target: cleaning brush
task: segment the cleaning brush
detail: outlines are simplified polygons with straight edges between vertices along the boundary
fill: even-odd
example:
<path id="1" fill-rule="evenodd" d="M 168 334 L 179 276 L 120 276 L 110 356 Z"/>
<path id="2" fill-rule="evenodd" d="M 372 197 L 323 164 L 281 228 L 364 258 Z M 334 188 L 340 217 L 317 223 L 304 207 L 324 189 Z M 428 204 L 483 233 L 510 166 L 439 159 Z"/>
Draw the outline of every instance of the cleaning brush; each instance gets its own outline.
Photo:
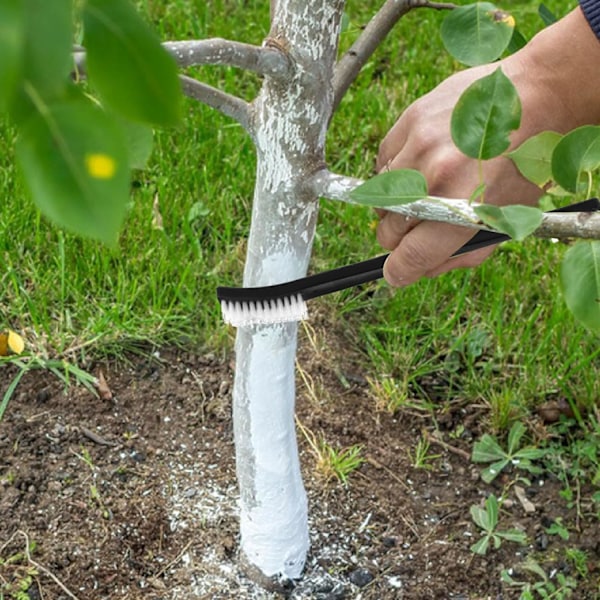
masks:
<path id="1" fill-rule="evenodd" d="M 217 296 L 221 304 L 222 315 L 225 322 L 237 327 L 264 324 L 270 324 L 303 320 L 308 317 L 307 300 L 381 278 L 383 277 L 383 266 L 389 254 L 385 254 L 371 259 L 331 270 L 285 283 L 268 286 L 244 288 L 228 287 L 217 287 Z M 477 249 L 496 244 L 511 239 L 507 234 L 481 230 L 452 255 L 457 256 Z M 560 208 L 550 212 L 592 212 L 600 209 L 600 202 L 595 198 Z"/>

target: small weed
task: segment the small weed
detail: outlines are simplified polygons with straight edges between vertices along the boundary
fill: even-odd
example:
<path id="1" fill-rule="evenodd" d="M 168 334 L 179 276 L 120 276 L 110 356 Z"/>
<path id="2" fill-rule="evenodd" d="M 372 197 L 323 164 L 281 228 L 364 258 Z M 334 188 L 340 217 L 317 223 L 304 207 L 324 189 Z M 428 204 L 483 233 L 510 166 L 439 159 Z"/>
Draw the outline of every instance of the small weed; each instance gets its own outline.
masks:
<path id="1" fill-rule="evenodd" d="M 585 551 L 583 551 L 577 548 L 568 548 L 565 552 L 565 556 L 568 563 L 571 564 L 577 573 L 581 578 L 587 578 L 589 570 L 588 563 L 588 557 Z"/>
<path id="2" fill-rule="evenodd" d="M 572 422 L 563 422 L 558 424 L 555 429 L 558 439 L 549 446 L 545 457 L 546 467 L 556 475 L 563 485 L 560 495 L 566 502 L 569 508 L 575 508 L 579 517 L 582 511 L 582 490 L 591 487 L 590 495 L 593 502 L 600 498 L 600 427 L 597 416 L 589 415 L 588 422 L 584 427 L 574 428 Z"/>
<path id="3" fill-rule="evenodd" d="M 80 450 L 81 453 L 78 453 L 72 450 L 73 454 L 78 458 L 89 468 L 93 471 L 95 467 L 90 453 L 88 449 L 81 445 Z"/>
<path id="4" fill-rule="evenodd" d="M 513 424 L 508 435 L 507 449 L 505 450 L 501 447 L 496 438 L 488 434 L 484 434 L 481 439 L 474 444 L 472 456 L 472 461 L 478 463 L 493 463 L 482 471 L 481 476 L 486 483 L 490 483 L 501 472 L 509 465 L 536 474 L 542 473 L 542 469 L 532 464 L 533 460 L 541 459 L 546 454 L 545 450 L 529 446 L 520 448 L 520 443 L 526 431 L 525 425 L 518 421 Z"/>
<path id="5" fill-rule="evenodd" d="M 565 541 L 569 539 L 570 536 L 568 528 L 563 524 L 561 517 L 558 517 L 550 526 L 545 529 L 545 532 L 549 535 L 556 535 Z"/>
<path id="6" fill-rule="evenodd" d="M 95 386 L 97 381 L 95 377 L 75 365 L 63 360 L 47 359 L 40 356 L 29 356 L 16 358 L 12 357 L 4 358 L 0 357 L 0 365 L 11 363 L 19 369 L 0 400 L 0 420 L 2 420 L 3 415 L 23 376 L 28 372 L 37 369 L 43 369 L 49 371 L 61 381 L 66 388 L 74 381 L 85 387 L 93 394 L 97 396 Z"/>
<path id="7" fill-rule="evenodd" d="M 490 390 L 488 403 L 490 408 L 489 420 L 491 430 L 498 433 L 508 430 L 511 424 L 522 415 L 523 411 L 514 400 L 514 395 L 510 389 L 497 390 Z"/>
<path id="8" fill-rule="evenodd" d="M 110 519 L 110 512 L 106 507 L 103 501 L 96 482 L 98 472 L 91 455 L 88 449 L 81 445 L 79 453 L 72 450 L 70 451 L 90 469 L 93 482 L 89 484 L 89 496 L 92 504 L 96 505 L 105 519 Z"/>
<path id="9" fill-rule="evenodd" d="M 24 531 L 18 530 L 0 547 L 0 600 L 8 599 L 17 600 L 31 600 L 30 591 L 39 593 L 35 596 L 41 595 L 41 590 L 31 590 L 40 573 L 50 578 L 68 597 L 77 600 L 77 596 L 70 591 L 52 572 L 32 557 L 37 545 L 35 541 L 30 541 L 29 536 Z M 18 538 L 23 538 L 23 550 L 15 552 L 4 558 L 4 554 Z"/>
<path id="10" fill-rule="evenodd" d="M 415 447 L 414 453 L 409 453 L 409 454 L 413 468 L 419 469 L 430 470 L 433 468 L 433 462 L 442 456 L 439 454 L 429 454 L 430 444 L 429 440 L 425 437 L 421 436 L 419 439 Z"/>
<path id="11" fill-rule="evenodd" d="M 428 401 L 422 398 L 415 397 L 415 394 L 411 390 L 411 383 L 410 378 L 406 376 L 399 378 L 385 376 L 380 379 L 371 378 L 367 378 L 371 393 L 375 400 L 375 404 L 376 410 L 393 415 L 404 409 L 410 409 L 422 412 L 432 412 L 432 406 Z"/>
<path id="12" fill-rule="evenodd" d="M 490 543 L 493 543 L 495 549 L 499 548 L 503 540 L 516 542 L 521 544 L 525 544 L 527 539 L 525 533 L 517 529 L 503 530 L 497 530 L 499 515 L 499 504 L 496 496 L 492 494 L 487 499 L 483 507 L 476 505 L 471 506 L 470 511 L 473 521 L 482 531 L 483 537 L 471 546 L 471 551 L 476 554 L 485 555 L 490 547 Z"/>
<path id="13" fill-rule="evenodd" d="M 26 552 L 22 551 L 16 551 L 5 558 L 0 555 L 0 599 L 7 598 L 11 598 L 15 600 L 29 600 L 30 598 L 28 591 L 34 583 L 36 576 L 39 574 L 37 569 L 28 562 L 28 556 L 34 552 L 36 544 L 31 542 Z"/>
<path id="14" fill-rule="evenodd" d="M 309 445 L 316 459 L 316 467 L 317 471 L 326 481 L 335 478 L 345 485 L 347 484 L 349 475 L 361 466 L 365 459 L 361 456 L 362 446 L 356 445 L 341 449 L 336 449 L 323 439 L 317 440 L 315 434 L 308 429 L 296 419 L 298 427 L 303 434 Z"/>
<path id="15" fill-rule="evenodd" d="M 577 587 L 577 582 L 573 577 L 567 576 L 560 572 L 555 573 L 555 582 L 546 573 L 539 563 L 529 556 L 526 561 L 519 565 L 520 569 L 529 573 L 536 577 L 537 581 L 533 582 L 523 581 L 519 579 L 515 579 L 515 574 L 512 568 L 501 572 L 501 580 L 513 588 L 519 589 L 521 593 L 518 600 L 536 600 L 540 599 L 553 600 L 564 600 L 572 597 Z"/>
<path id="16" fill-rule="evenodd" d="M 5 486 L 12 486 L 16 478 L 16 474 L 12 471 L 10 471 L 3 475 L 0 479 L 0 484 L 4 485 Z"/>
<path id="17" fill-rule="evenodd" d="M 374 379 L 368 378 L 371 393 L 375 400 L 376 410 L 393 414 L 400 409 L 409 405 L 409 397 L 406 382 L 399 382 L 396 378 L 384 377 L 380 379 Z"/>
<path id="18" fill-rule="evenodd" d="M 321 440 L 320 445 L 319 457 L 317 463 L 318 470 L 328 479 L 334 476 L 345 485 L 347 484 L 349 475 L 354 471 L 359 468 L 365 459 L 361 456 L 362 446 L 356 445 L 337 450 L 323 440 Z"/>

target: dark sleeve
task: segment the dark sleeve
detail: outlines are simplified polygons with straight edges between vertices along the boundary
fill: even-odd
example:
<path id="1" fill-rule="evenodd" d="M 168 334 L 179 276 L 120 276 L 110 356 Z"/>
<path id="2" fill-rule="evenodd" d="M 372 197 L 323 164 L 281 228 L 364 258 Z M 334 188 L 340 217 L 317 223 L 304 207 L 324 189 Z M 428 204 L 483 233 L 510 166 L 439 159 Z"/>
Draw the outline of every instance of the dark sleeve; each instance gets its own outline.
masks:
<path id="1" fill-rule="evenodd" d="M 580 7 L 596 36 L 600 39 L 600 0 L 579 0 Z"/>

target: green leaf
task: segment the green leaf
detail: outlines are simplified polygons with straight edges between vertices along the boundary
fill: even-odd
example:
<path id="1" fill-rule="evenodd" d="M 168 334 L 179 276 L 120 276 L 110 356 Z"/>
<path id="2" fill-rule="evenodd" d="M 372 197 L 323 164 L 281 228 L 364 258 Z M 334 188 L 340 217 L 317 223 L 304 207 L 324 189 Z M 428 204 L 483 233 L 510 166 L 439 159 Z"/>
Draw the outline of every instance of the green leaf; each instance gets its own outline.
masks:
<path id="1" fill-rule="evenodd" d="M 142 123 L 134 122 L 120 117 L 116 117 L 123 134 L 128 151 L 129 163 L 130 168 L 141 169 L 145 168 L 151 155 L 153 147 L 153 132 L 152 128 Z"/>
<path id="2" fill-rule="evenodd" d="M 491 494 L 485 501 L 485 505 L 487 512 L 488 516 L 489 530 L 491 531 L 497 526 L 498 522 L 499 507 L 497 499 L 495 495 Z"/>
<path id="3" fill-rule="evenodd" d="M 527 38 L 517 29 L 515 28 L 509 44 L 507 48 L 507 51 L 512 54 L 523 48 L 528 42 Z"/>
<path id="4" fill-rule="evenodd" d="M 496 462 L 495 462 L 486 468 L 481 472 L 481 476 L 482 480 L 486 483 L 490 483 L 502 472 L 509 462 L 509 458 L 505 458 Z"/>
<path id="5" fill-rule="evenodd" d="M 382 173 L 366 181 L 351 192 L 350 197 L 357 203 L 370 206 L 380 207 L 397 206 L 423 199 L 428 196 L 427 183 L 425 177 L 418 171 L 410 169 L 401 169 Z"/>
<path id="6" fill-rule="evenodd" d="M 555 181 L 566 190 L 574 193 L 578 192 L 578 186 L 582 173 L 586 172 L 589 174 L 600 165 L 600 126 L 588 125 L 575 129 L 564 136 L 557 145 L 552 156 L 552 171 Z"/>
<path id="7" fill-rule="evenodd" d="M 507 13 L 500 10 L 493 4 L 486 2 L 482 2 L 456 8 L 448 13 L 441 25 L 441 35 L 444 45 L 449 53 L 455 58 L 466 65 L 471 66 L 492 62 L 500 56 L 508 46 L 511 40 L 515 23 L 513 17 Z"/>
<path id="8" fill-rule="evenodd" d="M 496 532 L 496 535 L 508 541 L 516 542 L 517 543 L 524 544 L 527 542 L 527 538 L 526 534 L 522 531 L 517 529 L 509 529 L 511 530 L 500 531 Z"/>
<path id="9" fill-rule="evenodd" d="M 489 527 L 488 516 L 487 511 L 483 508 L 476 505 L 470 506 L 470 512 L 472 519 L 476 525 L 484 531 L 489 532 Z"/>
<path id="10" fill-rule="evenodd" d="M 88 0 L 84 10 L 85 45 L 87 49 L 87 67 L 91 80 L 107 104 L 130 119 L 163 126 L 171 126 L 179 123 L 181 108 L 181 89 L 174 60 L 162 47 L 156 36 L 127 0 Z"/>
<path id="11" fill-rule="evenodd" d="M 545 26 L 549 26 L 557 22 L 558 18 L 545 4 L 541 3 L 538 9 L 538 13 L 543 22 Z"/>
<path id="12" fill-rule="evenodd" d="M 520 205 L 512 205 L 501 207 L 485 204 L 474 208 L 475 213 L 483 220 L 483 222 L 496 230 L 506 234 L 517 241 L 521 241 L 529 235 L 539 227 L 543 219 L 543 212 L 537 208 Z"/>
<path id="13" fill-rule="evenodd" d="M 579 241 L 566 252 L 561 268 L 561 280 L 563 292 L 567 305 L 577 319 L 590 329 L 596 332 L 600 332 L 600 241 Z"/>
<path id="14" fill-rule="evenodd" d="M 488 536 L 484 536 L 477 542 L 470 547 L 470 549 L 473 553 L 481 555 L 486 555 L 489 545 L 490 538 Z"/>
<path id="15" fill-rule="evenodd" d="M 463 92 L 454 109 L 451 120 L 451 133 L 453 141 L 460 150 L 469 157 L 484 160 L 498 156 L 510 146 L 509 133 L 519 127 L 521 115 L 521 104 L 514 85 L 499 68 L 493 73 L 474 82 Z"/>
<path id="16" fill-rule="evenodd" d="M 522 461 L 536 460 L 544 457 L 547 452 L 543 449 L 528 446 L 519 450 L 514 456 Z"/>
<path id="17" fill-rule="evenodd" d="M 498 522 L 498 505 L 497 498 L 492 494 L 485 500 L 485 508 L 482 508 L 476 505 L 470 506 L 470 511 L 473 521 L 482 529 L 488 533 L 492 533 L 494 530 Z"/>
<path id="18" fill-rule="evenodd" d="M 41 104 L 41 111 L 22 128 L 17 144 L 17 156 L 34 200 L 42 212 L 59 225 L 79 234 L 99 239 L 110 244 L 114 243 L 124 217 L 129 195 L 129 173 L 126 148 L 117 125 L 109 116 L 82 99 L 78 101 L 63 102 L 48 106 Z"/>
<path id="19" fill-rule="evenodd" d="M 528 139 L 516 149 L 508 154 L 509 158 L 513 161 L 522 175 L 529 180 L 540 187 L 544 187 L 553 180 L 551 164 L 552 160 L 552 155 L 558 143 L 562 138 L 561 134 L 551 131 L 546 131 Z"/>
<path id="20" fill-rule="evenodd" d="M 526 432 L 526 428 L 521 421 L 516 421 L 512 426 L 509 432 L 508 437 L 508 455 L 514 455 L 517 450 L 518 450 L 521 440 Z"/>
<path id="21" fill-rule="evenodd" d="M 49 100 L 62 94 L 68 82 L 68 77 L 72 66 L 71 47 L 73 35 L 72 6 L 70 0 L 25 0 L 26 22 L 26 38 L 24 72 L 25 78 L 45 100 Z"/>
<path id="22" fill-rule="evenodd" d="M 23 60 L 25 33 L 25 15 L 23 2 L 19 0 L 1 0 L 0 6 L 0 111 L 5 111 L 16 91 L 23 64 Z"/>
<path id="23" fill-rule="evenodd" d="M 506 453 L 497 442 L 495 438 L 488 434 L 484 434 L 480 439 L 474 443 L 471 460 L 477 463 L 497 461 L 506 457 Z"/>

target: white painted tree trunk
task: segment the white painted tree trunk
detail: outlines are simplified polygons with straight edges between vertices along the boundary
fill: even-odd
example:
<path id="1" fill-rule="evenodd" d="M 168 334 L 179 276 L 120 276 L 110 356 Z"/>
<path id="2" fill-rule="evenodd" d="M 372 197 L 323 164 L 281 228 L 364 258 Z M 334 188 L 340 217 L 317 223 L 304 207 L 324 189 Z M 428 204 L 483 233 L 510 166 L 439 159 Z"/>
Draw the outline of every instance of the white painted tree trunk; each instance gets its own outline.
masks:
<path id="1" fill-rule="evenodd" d="M 333 70 L 344 0 L 278 0 L 272 16 L 272 27 L 267 43 L 286 51 L 292 62 L 291 74 L 286 81 L 266 77 L 262 90 L 250 109 L 258 161 L 252 220 L 244 278 L 244 286 L 270 285 L 304 276 L 308 268 L 318 209 L 318 196 L 307 189 L 306 181 L 324 165 L 324 142 L 333 103 Z M 296 578 L 301 575 L 309 545 L 306 496 L 300 473 L 294 421 L 297 324 L 239 328 L 236 342 L 236 364 L 233 397 L 237 471 L 241 500 L 241 551 L 244 558 L 268 577 Z"/>

